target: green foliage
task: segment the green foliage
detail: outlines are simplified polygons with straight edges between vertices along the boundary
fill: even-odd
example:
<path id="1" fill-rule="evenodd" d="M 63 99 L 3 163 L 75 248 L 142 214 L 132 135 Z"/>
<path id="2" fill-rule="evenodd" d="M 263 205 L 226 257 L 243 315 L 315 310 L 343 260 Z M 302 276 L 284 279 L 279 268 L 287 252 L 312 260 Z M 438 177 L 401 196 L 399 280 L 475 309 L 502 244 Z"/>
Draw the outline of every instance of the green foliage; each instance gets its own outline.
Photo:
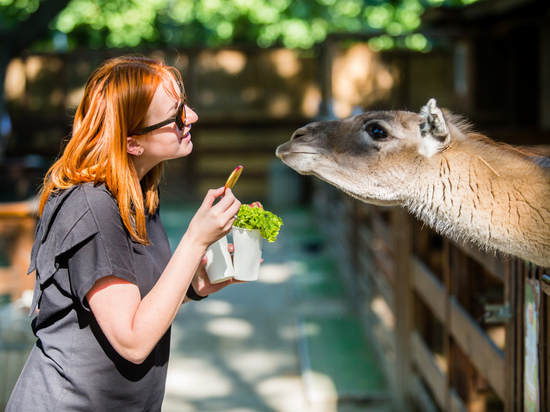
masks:
<path id="1" fill-rule="evenodd" d="M 234 226 L 246 229 L 259 229 L 262 237 L 270 242 L 274 242 L 278 235 L 280 228 L 283 224 L 282 219 L 271 212 L 265 210 L 261 207 L 257 207 L 252 205 L 241 205 L 237 218 L 233 224 Z"/>
<path id="2" fill-rule="evenodd" d="M 262 47 L 281 45 L 286 47 L 307 49 L 324 40 L 329 33 L 361 33 L 374 35 L 370 47 L 380 50 L 394 47 L 396 37 L 404 38 L 403 45 L 409 48 L 421 50 L 427 47 L 427 39 L 413 32 L 420 26 L 421 16 L 427 7 L 458 6 L 472 3 L 479 0 L 168 0 L 72 0 L 50 25 L 52 32 L 65 33 L 69 46 L 100 47 L 133 47 L 139 44 L 162 46 L 194 46 L 198 45 L 215 46 L 239 43 L 256 43 Z M 24 19 L 39 8 L 40 0 L 0 0 L 1 24 L 5 26 L 14 21 Z"/>
<path id="3" fill-rule="evenodd" d="M 0 27 L 3 29 L 13 27 L 17 22 L 27 20 L 32 13 L 36 12 L 40 5 L 40 0 L 0 0 Z"/>

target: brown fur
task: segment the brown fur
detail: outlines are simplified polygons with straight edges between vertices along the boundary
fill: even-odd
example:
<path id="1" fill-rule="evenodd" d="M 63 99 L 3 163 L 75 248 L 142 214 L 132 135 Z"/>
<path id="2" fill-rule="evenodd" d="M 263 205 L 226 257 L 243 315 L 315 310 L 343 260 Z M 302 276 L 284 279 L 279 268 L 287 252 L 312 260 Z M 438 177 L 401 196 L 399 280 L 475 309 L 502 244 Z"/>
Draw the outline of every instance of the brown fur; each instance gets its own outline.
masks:
<path id="1" fill-rule="evenodd" d="M 364 202 L 382 205 L 402 205 L 440 232 L 456 239 L 471 241 L 483 248 L 514 255 L 542 266 L 550 266 L 550 176 L 545 159 L 530 151 L 498 143 L 474 131 L 472 126 L 461 117 L 440 110 L 433 99 L 418 113 L 400 111 L 382 112 L 369 112 L 347 119 L 310 124 L 296 131 L 290 141 L 277 148 L 277 156 L 299 173 L 314 175 L 332 184 Z M 387 138 L 381 139 L 373 130 L 387 132 Z"/>

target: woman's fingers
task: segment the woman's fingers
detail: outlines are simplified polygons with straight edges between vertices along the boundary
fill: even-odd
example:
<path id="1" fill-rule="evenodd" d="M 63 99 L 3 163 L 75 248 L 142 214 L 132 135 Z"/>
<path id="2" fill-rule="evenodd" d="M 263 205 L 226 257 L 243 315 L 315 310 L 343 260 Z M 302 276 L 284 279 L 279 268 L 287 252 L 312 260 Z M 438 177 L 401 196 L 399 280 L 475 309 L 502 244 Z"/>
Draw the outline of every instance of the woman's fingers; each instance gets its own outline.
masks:
<path id="1" fill-rule="evenodd" d="M 208 191 L 203 201 L 202 205 L 206 207 L 212 207 L 216 199 L 224 194 L 224 189 L 225 188 L 221 187 L 220 188 L 207 190 Z"/>
<path id="2" fill-rule="evenodd" d="M 241 203 L 233 194 L 231 190 L 227 189 L 224 196 L 217 205 L 213 206 L 219 209 L 220 213 L 224 220 L 226 219 L 232 224 L 236 215 L 238 214 Z"/>
<path id="3" fill-rule="evenodd" d="M 229 219 L 232 216 L 236 215 L 241 204 L 236 198 L 231 190 L 232 189 L 226 189 L 224 192 L 223 187 L 216 189 L 210 189 L 204 199 L 202 206 L 206 209 L 216 209 L 217 212 L 216 215 L 227 214 L 231 214 L 225 217 Z M 214 205 L 215 200 L 220 197 L 222 198 L 218 203 Z"/>
<path id="4" fill-rule="evenodd" d="M 225 196 L 223 187 L 216 189 L 210 189 L 207 193 L 201 206 L 193 218 L 189 226 L 190 232 L 194 234 L 199 240 L 209 245 L 225 235 L 230 231 L 241 204 L 235 197 L 230 189 L 225 190 Z M 223 196 L 219 202 L 215 203 L 216 199 Z"/>
<path id="5" fill-rule="evenodd" d="M 236 200 L 236 198 L 233 193 L 231 189 L 226 189 L 222 199 L 220 201 L 216 206 L 219 206 L 222 210 L 226 210 L 233 205 Z"/>

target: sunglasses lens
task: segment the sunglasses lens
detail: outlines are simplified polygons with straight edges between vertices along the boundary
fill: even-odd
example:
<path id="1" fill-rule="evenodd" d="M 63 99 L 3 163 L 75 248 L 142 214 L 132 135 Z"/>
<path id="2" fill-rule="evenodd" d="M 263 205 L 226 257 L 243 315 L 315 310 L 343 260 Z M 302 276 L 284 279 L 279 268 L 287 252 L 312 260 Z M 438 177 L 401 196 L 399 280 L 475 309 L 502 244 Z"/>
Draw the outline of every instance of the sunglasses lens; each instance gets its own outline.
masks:
<path id="1" fill-rule="evenodd" d="M 183 130 L 185 126 L 186 112 L 185 106 L 185 102 L 182 102 L 178 115 L 179 125 L 181 130 Z"/>

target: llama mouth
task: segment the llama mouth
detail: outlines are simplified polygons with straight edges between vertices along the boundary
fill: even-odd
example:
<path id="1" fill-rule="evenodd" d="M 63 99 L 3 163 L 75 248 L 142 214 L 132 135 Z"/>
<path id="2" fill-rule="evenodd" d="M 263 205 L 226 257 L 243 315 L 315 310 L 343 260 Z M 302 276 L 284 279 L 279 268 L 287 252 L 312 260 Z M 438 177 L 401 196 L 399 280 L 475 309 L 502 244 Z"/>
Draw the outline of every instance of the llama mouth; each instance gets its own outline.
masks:
<path id="1" fill-rule="evenodd" d="M 276 156 L 280 159 L 284 161 L 297 156 L 314 156 L 319 155 L 319 153 L 313 152 L 292 151 L 276 151 Z"/>
<path id="2" fill-rule="evenodd" d="M 284 156 L 297 155 L 316 155 L 320 154 L 319 152 L 303 150 L 289 150 L 282 145 L 277 148 L 276 152 L 276 156 L 280 158 Z"/>

